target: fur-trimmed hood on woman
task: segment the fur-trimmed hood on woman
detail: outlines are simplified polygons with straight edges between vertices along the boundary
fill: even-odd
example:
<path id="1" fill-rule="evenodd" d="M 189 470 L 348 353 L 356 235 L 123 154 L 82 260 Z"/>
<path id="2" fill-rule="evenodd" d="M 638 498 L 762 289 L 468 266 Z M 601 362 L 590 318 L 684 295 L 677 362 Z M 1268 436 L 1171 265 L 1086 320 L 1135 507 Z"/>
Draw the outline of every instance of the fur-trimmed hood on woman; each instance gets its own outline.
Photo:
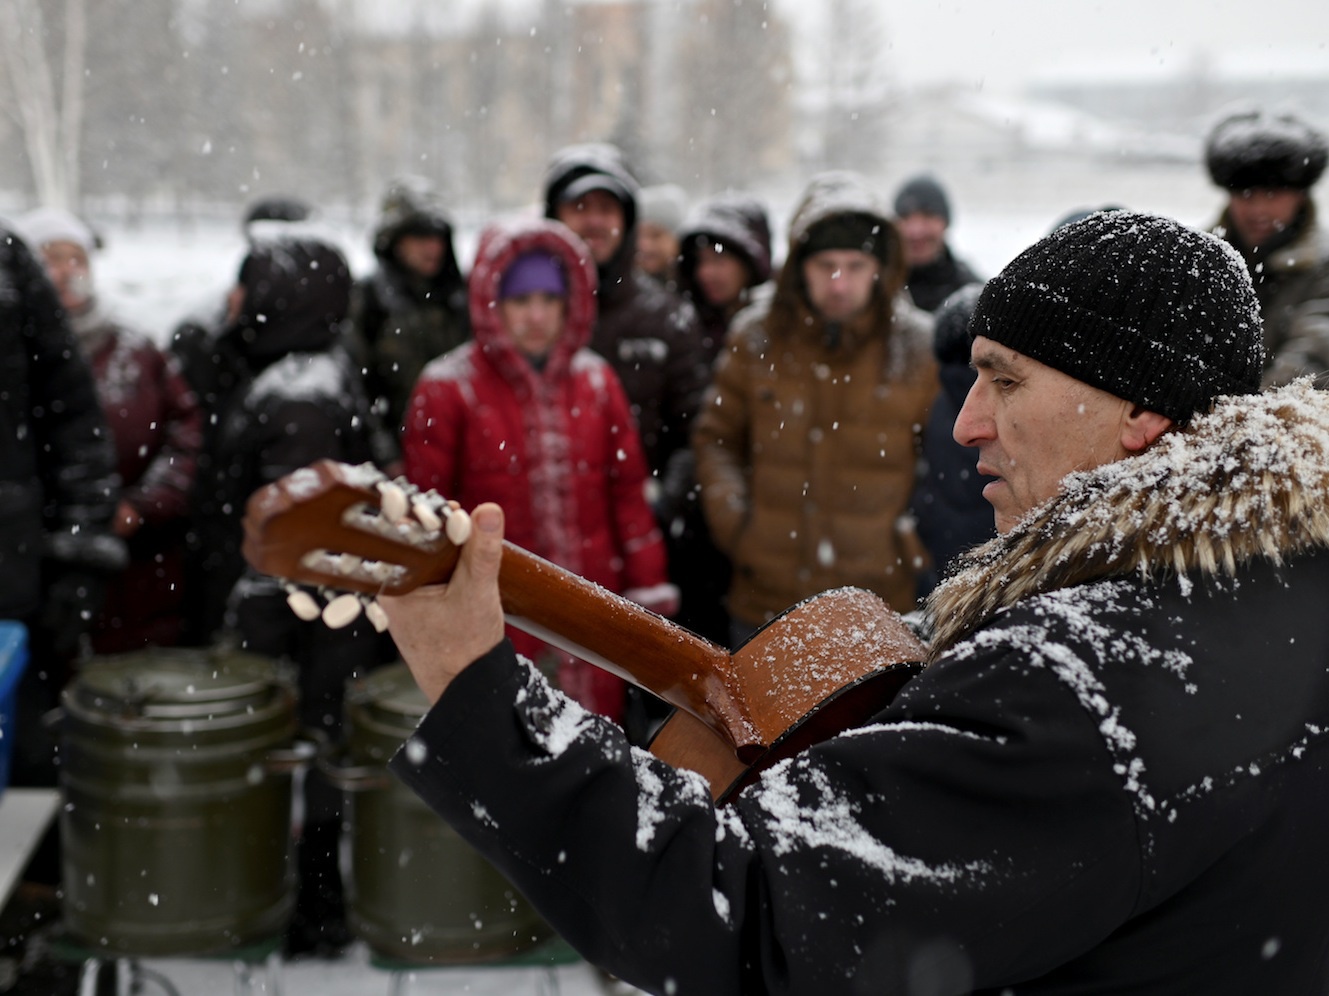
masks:
<path id="1" fill-rule="evenodd" d="M 1146 453 L 1067 477 L 1062 493 L 1030 512 L 1014 529 L 958 558 L 949 576 L 924 603 L 924 619 L 932 634 L 931 657 L 935 659 L 1005 609 L 1033 596 L 1111 577 L 1155 578 L 1168 573 L 1202 585 L 1207 577 L 1233 577 L 1242 565 L 1260 557 L 1277 563 L 1299 553 L 1329 545 L 1329 394 L 1314 389 L 1308 377 L 1261 395 L 1221 398 L 1212 412 L 1164 435 Z"/>

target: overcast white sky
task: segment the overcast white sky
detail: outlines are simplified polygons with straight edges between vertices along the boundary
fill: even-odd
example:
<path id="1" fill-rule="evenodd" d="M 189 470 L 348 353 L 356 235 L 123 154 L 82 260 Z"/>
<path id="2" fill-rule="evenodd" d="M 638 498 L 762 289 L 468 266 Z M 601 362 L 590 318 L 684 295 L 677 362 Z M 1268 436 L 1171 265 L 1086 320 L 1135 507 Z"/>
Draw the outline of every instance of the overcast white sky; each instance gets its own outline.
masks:
<path id="1" fill-rule="evenodd" d="M 1283 67 L 1329 74 L 1329 3 L 1324 0 L 978 0 L 874 0 L 886 35 L 890 68 L 897 82 L 923 84 L 947 81 L 1005 90 L 1035 76 L 1083 74 L 1103 65 L 1121 72 L 1179 74 L 1205 57 L 1220 69 L 1235 65 L 1265 74 Z M 825 0 L 772 0 L 785 17 L 810 29 L 801 36 L 811 38 L 829 6 Z"/>
<path id="2" fill-rule="evenodd" d="M 1329 74 L 1329 3 L 1324 0 L 971 0 L 845 0 L 847 6 L 874 11 L 886 41 L 887 67 L 896 83 L 922 85 L 949 82 L 1007 92 L 1036 77 L 1097 73 L 1102 67 L 1115 74 L 1180 75 L 1203 58 L 1218 71 L 1234 68 L 1263 74 L 1283 70 L 1320 75 Z M 734 0 L 749 3 L 770 2 L 795 28 L 803 64 L 825 57 L 825 21 L 834 0 Z M 534 11 L 542 0 L 449 0 L 451 12 L 496 6 L 518 15 Z M 393 12 L 411 8 L 423 0 L 356 0 L 368 4 L 376 17 L 392 20 Z M 638 0 L 666 11 L 687 11 L 690 0 Z M 841 38 L 855 26 L 839 25 L 835 30 Z M 571 3 L 617 2 L 613 0 L 566 0 Z"/>

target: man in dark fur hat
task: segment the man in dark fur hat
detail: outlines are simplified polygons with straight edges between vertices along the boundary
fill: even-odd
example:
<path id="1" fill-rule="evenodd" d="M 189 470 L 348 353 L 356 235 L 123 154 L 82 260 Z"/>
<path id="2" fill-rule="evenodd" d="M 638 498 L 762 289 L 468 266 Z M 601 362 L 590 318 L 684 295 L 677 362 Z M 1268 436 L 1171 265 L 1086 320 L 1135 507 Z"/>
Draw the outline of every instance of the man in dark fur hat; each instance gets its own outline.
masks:
<path id="1" fill-rule="evenodd" d="M 1322 388 L 1329 373 L 1329 230 L 1320 224 L 1310 192 L 1324 170 L 1329 151 L 1324 134 L 1294 115 L 1245 110 L 1225 117 L 1212 130 L 1205 147 L 1206 166 L 1214 183 L 1228 191 L 1228 204 L 1213 230 L 1240 251 L 1247 263 L 1261 306 L 1267 352 L 1265 386 L 1285 383 L 1302 374 L 1315 374 Z"/>
<path id="2" fill-rule="evenodd" d="M 1260 394 L 1263 352 L 1258 305 L 1243 259 L 1220 239 L 1156 216 L 1116 210 L 1061 227 L 1023 252 L 983 288 L 969 328 L 977 379 L 953 427 L 957 441 L 975 448 L 999 535 L 967 555 L 927 602 L 928 665 L 869 721 L 765 769 L 726 805 L 716 807 L 703 779 L 628 748 L 620 733 L 551 690 L 505 643 L 497 579 L 504 517 L 495 505 L 480 506 L 453 582 L 387 603 L 397 644 L 433 705 L 392 769 L 507 875 L 584 956 L 651 994 L 920 993 L 1323 994 L 1329 977 L 1329 861 L 1329 631 L 1321 611 L 1329 591 L 1329 396 L 1304 380 Z M 845 646 L 861 646 L 872 634 L 844 627 Z M 836 641 L 837 626 L 827 618 L 820 641 Z"/>

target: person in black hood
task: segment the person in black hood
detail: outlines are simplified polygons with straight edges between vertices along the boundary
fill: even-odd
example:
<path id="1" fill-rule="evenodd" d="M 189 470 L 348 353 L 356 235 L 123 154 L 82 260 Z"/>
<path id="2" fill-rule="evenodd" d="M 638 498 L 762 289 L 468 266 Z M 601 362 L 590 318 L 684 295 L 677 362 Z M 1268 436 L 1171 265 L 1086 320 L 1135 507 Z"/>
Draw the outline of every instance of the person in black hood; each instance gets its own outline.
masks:
<path id="1" fill-rule="evenodd" d="M 599 274 L 598 316 L 590 347 L 610 361 L 622 380 L 636 414 L 651 470 L 663 490 L 679 484 L 669 479 L 671 460 L 688 446 L 688 424 L 698 408 L 710 368 L 701 348 L 701 334 L 694 309 L 673 294 L 634 270 L 637 183 L 619 150 L 611 145 L 594 143 L 567 147 L 553 157 L 545 178 L 545 215 L 565 223 L 589 246 Z"/>
<path id="2" fill-rule="evenodd" d="M 205 566 L 213 554 L 204 548 L 204 537 L 199 530 L 199 523 L 208 519 L 216 503 L 208 494 L 215 489 L 216 470 L 212 467 L 217 429 L 236 392 L 248 381 L 249 369 L 234 337 L 227 335 L 234 317 L 229 312 L 227 292 L 216 292 L 186 315 L 173 329 L 169 349 L 180 364 L 183 375 L 197 397 L 202 413 L 202 445 L 198 454 L 194 490 L 190 500 L 190 525 L 187 533 L 184 593 L 185 612 L 183 644 L 204 646 L 211 639 L 218 620 L 207 613 L 205 594 L 213 585 Z M 284 224 L 301 231 L 313 224 L 318 212 L 313 205 L 293 195 L 273 194 L 258 197 L 247 205 L 239 225 L 246 244 L 252 246 L 256 231 L 264 241 L 271 241 L 276 230 Z"/>
<path id="3" fill-rule="evenodd" d="M 679 292 L 695 307 L 702 323 L 704 351 L 711 365 L 720 351 L 730 322 L 772 276 L 770 230 L 765 208 L 756 199 L 744 194 L 723 194 L 700 203 L 681 230 L 678 275 Z M 677 622 L 723 646 L 731 641 L 731 621 L 725 603 L 732 572 L 731 561 L 713 542 L 702 510 L 699 489 L 692 491 L 676 526 L 669 531 L 671 573 L 683 596 Z M 695 454 L 689 449 L 689 457 L 695 465 Z"/>
<path id="4" fill-rule="evenodd" d="M 352 350 L 365 371 L 368 390 L 386 425 L 399 434 L 406 407 L 421 370 L 427 363 L 470 338 L 465 281 L 455 254 L 453 226 L 437 195 L 422 178 L 408 177 L 394 181 L 385 192 L 373 241 L 377 270 L 354 285 L 350 310 Z"/>
<path id="5" fill-rule="evenodd" d="M 766 210 L 759 200 L 745 194 L 729 193 L 705 200 L 687 219 L 680 233 L 679 290 L 695 307 L 703 325 L 706 347 L 712 362 L 719 351 L 726 331 L 735 314 L 751 301 L 756 290 L 772 278 L 771 232 Z"/>
<path id="6" fill-rule="evenodd" d="M 636 419 L 652 476 L 648 494 L 665 536 L 677 536 L 684 530 L 689 505 L 696 505 L 688 431 L 709 378 L 710 360 L 703 346 L 701 329 L 693 307 L 634 268 L 638 185 L 620 150 L 609 144 L 592 143 L 567 147 L 553 156 L 545 178 L 545 214 L 566 224 L 589 247 L 599 275 L 598 315 L 589 347 L 607 359 L 621 379 Z M 643 741 L 663 711 L 653 703 L 643 704 L 636 689 L 632 690 L 626 724 L 635 741 Z M 682 588 L 687 579 L 676 578 L 671 556 L 671 581 Z"/>
<path id="7" fill-rule="evenodd" d="M 293 662 L 297 667 L 301 722 L 339 741 L 345 681 L 393 657 L 390 645 L 363 618 L 341 630 L 297 619 L 288 607 L 284 584 L 248 569 L 241 556 L 242 518 L 248 497 L 261 486 L 321 458 L 351 463 L 383 462 L 384 451 L 363 385 L 340 339 L 353 283 L 345 258 L 332 244 L 310 233 L 283 226 L 267 234 L 258 231 L 231 296 L 227 337 L 245 361 L 246 375 L 220 419 L 215 438 L 211 480 L 205 488 L 209 514 L 199 527 L 204 539 L 208 631 L 256 653 Z M 297 853 L 300 890 L 286 946 L 287 954 L 333 954 L 349 942 L 337 863 L 340 792 L 315 773 L 305 783 L 305 820 Z"/>

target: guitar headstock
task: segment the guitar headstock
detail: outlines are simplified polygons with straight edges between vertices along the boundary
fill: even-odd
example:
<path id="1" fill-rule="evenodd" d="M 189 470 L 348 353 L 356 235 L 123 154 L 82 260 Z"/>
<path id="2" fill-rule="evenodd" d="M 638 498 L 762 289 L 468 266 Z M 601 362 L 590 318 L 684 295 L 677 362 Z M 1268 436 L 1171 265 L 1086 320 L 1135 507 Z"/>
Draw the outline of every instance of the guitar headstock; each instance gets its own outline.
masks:
<path id="1" fill-rule="evenodd" d="M 469 535 L 468 515 L 433 491 L 423 492 L 403 480 L 392 480 L 369 464 L 355 466 L 322 459 L 258 490 L 247 501 L 242 554 L 257 571 L 293 582 L 373 596 L 402 594 L 422 585 L 446 581 L 455 566 L 459 547 Z M 298 604 L 293 600 L 292 608 L 305 617 Z M 324 621 L 335 624 L 324 609 Z"/>

